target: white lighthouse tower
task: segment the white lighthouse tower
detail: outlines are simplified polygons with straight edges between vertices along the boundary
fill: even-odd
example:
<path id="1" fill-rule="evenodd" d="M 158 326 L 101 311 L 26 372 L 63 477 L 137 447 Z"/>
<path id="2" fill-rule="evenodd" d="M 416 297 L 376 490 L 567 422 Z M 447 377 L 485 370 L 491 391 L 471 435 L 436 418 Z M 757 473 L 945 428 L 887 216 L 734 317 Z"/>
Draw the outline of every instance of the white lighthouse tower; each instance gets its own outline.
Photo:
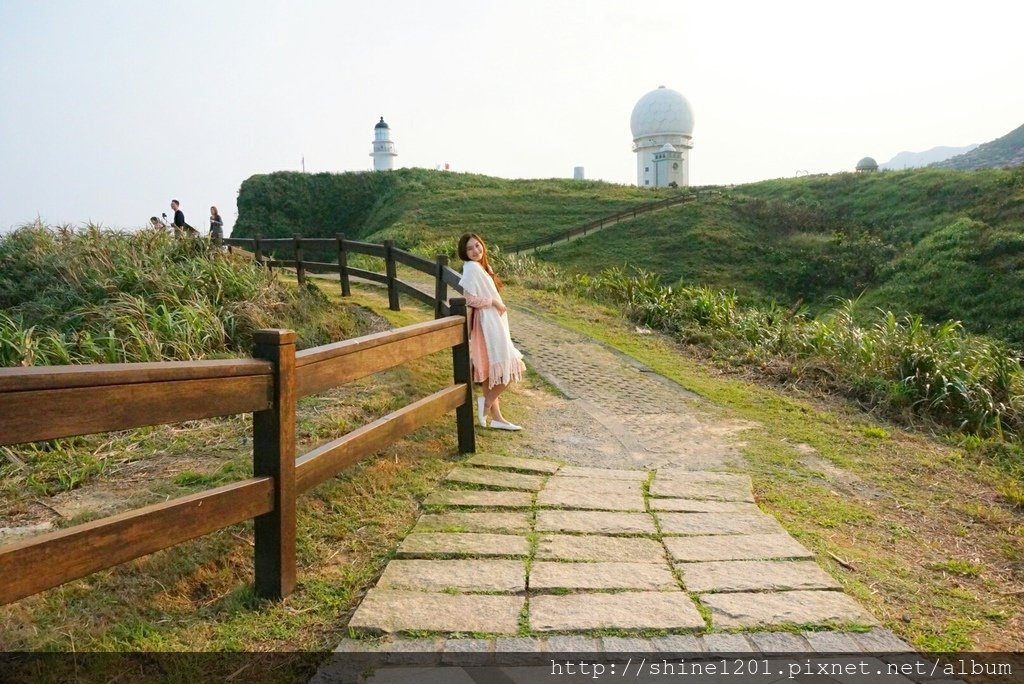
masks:
<path id="1" fill-rule="evenodd" d="M 388 124 L 381 117 L 374 130 L 373 152 L 369 155 L 373 157 L 374 171 L 392 170 L 394 167 L 394 159 L 397 155 L 394 143 L 390 139 L 390 129 Z"/>
<path id="2" fill-rule="evenodd" d="M 634 140 L 633 149 L 637 156 L 637 184 L 641 187 L 664 187 L 672 185 L 683 187 L 689 185 L 689 151 L 692 147 L 693 113 L 691 106 L 682 94 L 663 85 L 646 94 L 638 101 L 633 110 L 630 123 Z"/>

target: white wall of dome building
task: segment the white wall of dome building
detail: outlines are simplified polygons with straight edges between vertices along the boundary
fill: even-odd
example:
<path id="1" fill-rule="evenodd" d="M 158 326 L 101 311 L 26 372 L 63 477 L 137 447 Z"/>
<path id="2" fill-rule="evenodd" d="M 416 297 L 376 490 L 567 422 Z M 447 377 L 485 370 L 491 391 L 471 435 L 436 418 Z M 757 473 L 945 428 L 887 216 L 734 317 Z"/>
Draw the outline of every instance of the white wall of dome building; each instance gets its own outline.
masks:
<path id="1" fill-rule="evenodd" d="M 689 152 L 692 147 L 693 115 L 692 107 L 681 93 L 662 86 L 642 96 L 634 107 L 630 121 L 633 138 L 633 149 L 637 156 L 637 185 L 641 187 L 666 187 L 674 184 L 681 187 L 689 185 Z"/>

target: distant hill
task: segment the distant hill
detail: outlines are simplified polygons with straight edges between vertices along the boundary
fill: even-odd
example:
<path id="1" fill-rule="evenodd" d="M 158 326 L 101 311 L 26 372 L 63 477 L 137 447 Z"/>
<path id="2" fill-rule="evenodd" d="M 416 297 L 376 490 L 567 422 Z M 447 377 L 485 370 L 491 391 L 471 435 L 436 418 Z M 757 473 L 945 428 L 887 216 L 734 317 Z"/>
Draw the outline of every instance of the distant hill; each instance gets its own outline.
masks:
<path id="1" fill-rule="evenodd" d="M 973 150 L 979 146 L 977 143 L 961 147 L 939 146 L 922 152 L 903 151 L 896 155 L 891 160 L 880 165 L 880 169 L 887 170 L 900 170 L 927 166 Z"/>
<path id="2" fill-rule="evenodd" d="M 989 168 L 1009 168 L 1024 165 L 1024 124 L 1022 126 L 1002 137 L 979 146 L 971 151 L 931 165 L 935 167 L 965 171 Z"/>

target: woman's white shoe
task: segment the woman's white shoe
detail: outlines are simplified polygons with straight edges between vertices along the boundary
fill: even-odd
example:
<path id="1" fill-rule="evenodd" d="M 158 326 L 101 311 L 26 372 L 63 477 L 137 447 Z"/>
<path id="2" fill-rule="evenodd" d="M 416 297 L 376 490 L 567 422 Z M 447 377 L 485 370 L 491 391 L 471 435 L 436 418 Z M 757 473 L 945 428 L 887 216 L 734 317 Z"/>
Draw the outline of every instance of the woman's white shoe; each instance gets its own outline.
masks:
<path id="1" fill-rule="evenodd" d="M 478 419 L 481 426 L 487 428 L 487 420 L 485 412 L 485 397 L 477 397 L 477 407 Z"/>
<path id="2" fill-rule="evenodd" d="M 493 429 L 505 430 L 510 431 L 518 431 L 522 430 L 522 427 L 511 423 L 492 419 L 490 427 Z"/>

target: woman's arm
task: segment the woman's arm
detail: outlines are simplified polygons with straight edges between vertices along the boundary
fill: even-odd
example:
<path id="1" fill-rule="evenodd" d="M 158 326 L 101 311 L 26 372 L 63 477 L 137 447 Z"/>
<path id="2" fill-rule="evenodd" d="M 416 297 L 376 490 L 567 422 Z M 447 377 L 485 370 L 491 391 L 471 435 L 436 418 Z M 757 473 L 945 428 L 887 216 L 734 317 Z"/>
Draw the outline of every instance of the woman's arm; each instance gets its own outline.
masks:
<path id="1" fill-rule="evenodd" d="M 474 308 L 487 308 L 493 305 L 493 299 L 486 297 L 480 297 L 464 292 L 463 294 L 466 300 L 467 305 Z"/>

